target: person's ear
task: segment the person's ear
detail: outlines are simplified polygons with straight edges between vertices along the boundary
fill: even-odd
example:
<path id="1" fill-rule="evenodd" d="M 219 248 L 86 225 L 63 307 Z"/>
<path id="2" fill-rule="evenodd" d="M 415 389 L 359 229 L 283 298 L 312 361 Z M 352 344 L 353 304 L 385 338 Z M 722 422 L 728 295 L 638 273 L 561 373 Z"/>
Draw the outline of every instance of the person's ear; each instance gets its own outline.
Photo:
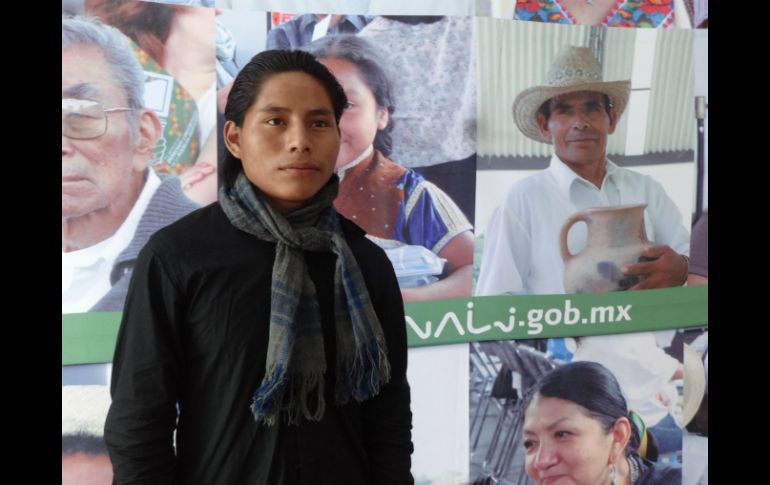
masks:
<path id="1" fill-rule="evenodd" d="M 134 153 L 141 156 L 134 157 L 134 169 L 138 171 L 143 171 L 153 156 L 156 145 L 162 133 L 162 126 L 158 117 L 153 111 L 146 109 L 141 109 L 137 119 L 137 139 L 134 149 Z"/>
<path id="2" fill-rule="evenodd" d="M 536 115 L 536 120 L 540 133 L 543 138 L 548 140 L 552 140 L 551 133 L 548 127 L 548 121 L 544 115 L 539 111 Z"/>
<path id="3" fill-rule="evenodd" d="M 625 449 L 630 439 L 632 430 L 630 421 L 625 416 L 617 419 L 610 432 L 611 433 L 612 441 L 610 453 L 610 463 L 614 463 L 624 456 Z"/>
<path id="4" fill-rule="evenodd" d="M 378 107 L 376 116 L 377 128 L 378 131 L 386 128 L 389 122 L 389 110 L 384 107 Z"/>
<path id="5" fill-rule="evenodd" d="M 240 128 L 232 121 L 230 120 L 225 122 L 224 129 L 224 142 L 229 152 L 237 159 L 241 159 L 240 134 Z"/>

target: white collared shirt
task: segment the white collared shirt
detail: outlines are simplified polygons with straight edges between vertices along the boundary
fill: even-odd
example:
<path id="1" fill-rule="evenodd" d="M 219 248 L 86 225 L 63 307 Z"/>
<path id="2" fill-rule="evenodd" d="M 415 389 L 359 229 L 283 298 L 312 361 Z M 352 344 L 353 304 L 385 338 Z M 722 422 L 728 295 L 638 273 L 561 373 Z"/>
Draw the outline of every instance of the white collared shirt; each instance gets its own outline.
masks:
<path id="1" fill-rule="evenodd" d="M 138 226 L 140 220 L 152 197 L 161 184 L 160 179 L 153 170 L 148 169 L 149 174 L 142 190 L 136 202 L 123 223 L 112 236 L 92 246 L 83 249 L 70 252 L 62 252 L 62 313 L 75 313 L 86 312 L 98 302 L 111 288 L 110 274 L 118 256 L 130 243 Z"/>
<path id="2" fill-rule="evenodd" d="M 525 294 L 564 294 L 564 264 L 560 255 L 559 234 L 563 223 L 574 213 L 592 207 L 647 203 L 644 216 L 647 238 L 657 244 L 666 244 L 679 254 L 689 255 L 689 233 L 683 224 L 680 212 L 659 183 L 648 176 L 619 167 L 607 159 L 605 176 L 600 188 L 579 176 L 553 154 L 549 168 L 513 183 L 503 204 L 495 209 L 487 227 L 479 277 L 475 291 L 476 295 Z M 587 233 L 585 224 L 577 224 L 570 230 L 568 241 L 570 252 L 574 254 L 585 248 Z"/>

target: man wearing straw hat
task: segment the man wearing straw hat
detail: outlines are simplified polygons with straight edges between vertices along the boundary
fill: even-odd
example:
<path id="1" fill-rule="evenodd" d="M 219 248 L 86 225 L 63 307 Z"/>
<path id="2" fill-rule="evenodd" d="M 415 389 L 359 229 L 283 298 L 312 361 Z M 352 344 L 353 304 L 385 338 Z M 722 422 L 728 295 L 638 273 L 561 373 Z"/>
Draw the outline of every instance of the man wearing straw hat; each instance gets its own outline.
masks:
<path id="1" fill-rule="evenodd" d="M 646 203 L 645 224 L 648 238 L 657 244 L 643 254 L 649 261 L 627 265 L 620 270 L 627 276 L 637 275 L 642 279 L 630 289 L 660 288 L 683 285 L 688 273 L 689 237 L 677 208 L 658 183 L 649 177 L 617 166 L 606 157 L 607 139 L 615 130 L 628 102 L 630 91 L 630 80 L 607 82 L 602 80 L 601 67 L 588 48 L 569 46 L 558 55 L 551 65 L 545 85 L 528 88 L 517 96 L 513 105 L 514 121 L 524 135 L 537 141 L 553 145 L 553 155 L 547 169 L 518 181 L 511 187 L 503 204 L 494 211 L 488 226 L 476 295 L 519 294 L 564 294 L 564 265 L 559 256 L 559 232 L 566 219 L 576 212 L 591 207 Z M 571 232 L 569 246 L 579 248 L 585 244 L 586 228 L 577 226 Z"/>
<path id="2" fill-rule="evenodd" d="M 645 228 L 649 239 L 657 244 L 643 253 L 650 261 L 627 265 L 620 270 L 627 275 L 639 275 L 643 279 L 630 289 L 671 287 L 684 284 L 688 273 L 689 236 L 677 208 L 658 183 L 648 176 L 619 167 L 606 158 L 607 137 L 613 133 L 628 103 L 630 88 L 629 80 L 603 82 L 600 66 L 588 48 L 569 46 L 556 57 L 551 66 L 544 85 L 526 89 L 517 96 L 513 105 L 514 122 L 525 136 L 554 146 L 549 168 L 513 183 L 504 202 L 494 212 L 488 225 L 476 295 L 518 294 L 564 294 L 564 265 L 560 257 L 559 234 L 563 223 L 574 213 L 592 207 L 645 203 Z M 657 399 L 657 393 L 670 388 L 670 379 L 681 378 L 681 364 L 660 350 L 652 333 L 584 337 L 575 351 L 574 359 L 600 362 L 617 376 L 625 394 L 635 397 L 629 405 L 638 411 L 658 441 L 661 454 L 681 449 L 681 431 L 669 414 L 668 406 Z M 585 246 L 586 228 L 579 225 L 570 230 L 572 251 Z"/>

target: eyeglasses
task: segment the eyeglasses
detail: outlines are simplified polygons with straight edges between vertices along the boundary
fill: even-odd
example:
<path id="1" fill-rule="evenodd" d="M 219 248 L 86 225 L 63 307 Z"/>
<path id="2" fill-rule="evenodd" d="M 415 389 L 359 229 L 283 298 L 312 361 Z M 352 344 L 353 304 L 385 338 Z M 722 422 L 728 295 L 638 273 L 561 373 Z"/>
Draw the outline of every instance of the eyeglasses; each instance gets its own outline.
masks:
<path id="1" fill-rule="evenodd" d="M 131 111 L 135 108 L 123 107 L 117 107 L 106 109 L 97 101 L 82 99 L 76 99 L 62 98 L 62 135 L 74 139 L 92 139 L 102 136 L 107 130 L 107 113 L 123 111 Z"/>

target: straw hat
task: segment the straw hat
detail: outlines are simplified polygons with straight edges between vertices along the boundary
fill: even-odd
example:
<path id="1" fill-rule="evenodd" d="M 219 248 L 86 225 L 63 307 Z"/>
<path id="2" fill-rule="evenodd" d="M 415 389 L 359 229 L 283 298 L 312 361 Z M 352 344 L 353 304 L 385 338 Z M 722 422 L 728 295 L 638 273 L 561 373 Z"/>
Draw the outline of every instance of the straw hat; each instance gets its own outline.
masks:
<path id="1" fill-rule="evenodd" d="M 683 425 L 687 425 L 694 417 L 698 411 L 706 389 L 706 376 L 704 366 L 700 354 L 689 345 L 684 343 L 684 356 L 683 360 L 684 374 L 683 406 L 682 415 L 682 421 Z"/>
<path id="2" fill-rule="evenodd" d="M 536 115 L 541 105 L 550 99 L 564 94 L 583 91 L 591 91 L 606 94 L 611 100 L 616 110 L 618 118 L 622 115 L 628 102 L 631 84 L 629 80 L 606 82 L 602 81 L 602 72 L 601 67 L 588 48 L 570 46 L 562 50 L 553 62 L 548 72 L 545 85 L 532 87 L 520 92 L 513 104 L 513 116 L 516 124 L 523 134 L 532 139 L 551 144 L 550 140 L 541 136 L 538 126 Z"/>

